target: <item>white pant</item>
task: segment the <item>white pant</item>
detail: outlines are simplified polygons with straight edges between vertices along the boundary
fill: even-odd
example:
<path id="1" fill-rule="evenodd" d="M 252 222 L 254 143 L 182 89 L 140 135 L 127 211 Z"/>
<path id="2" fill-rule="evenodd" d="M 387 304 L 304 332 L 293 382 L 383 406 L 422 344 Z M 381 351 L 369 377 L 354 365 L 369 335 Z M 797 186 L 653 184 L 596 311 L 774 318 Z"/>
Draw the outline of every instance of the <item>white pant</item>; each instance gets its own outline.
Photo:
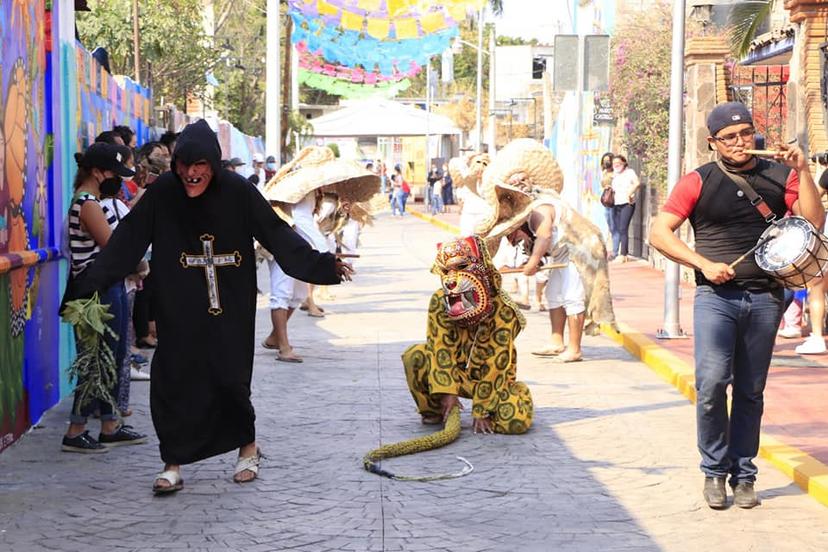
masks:
<path id="1" fill-rule="evenodd" d="M 308 287 L 307 283 L 294 279 L 286 274 L 275 260 L 268 260 L 270 272 L 270 291 L 269 306 L 271 310 L 282 309 L 297 308 L 308 297 Z"/>
<path id="2" fill-rule="evenodd" d="M 549 271 L 549 277 L 545 292 L 548 308 L 552 309 L 564 306 L 567 316 L 573 316 L 585 312 L 585 292 L 581 278 L 573 264 L 568 264 L 566 268 L 556 269 Z"/>

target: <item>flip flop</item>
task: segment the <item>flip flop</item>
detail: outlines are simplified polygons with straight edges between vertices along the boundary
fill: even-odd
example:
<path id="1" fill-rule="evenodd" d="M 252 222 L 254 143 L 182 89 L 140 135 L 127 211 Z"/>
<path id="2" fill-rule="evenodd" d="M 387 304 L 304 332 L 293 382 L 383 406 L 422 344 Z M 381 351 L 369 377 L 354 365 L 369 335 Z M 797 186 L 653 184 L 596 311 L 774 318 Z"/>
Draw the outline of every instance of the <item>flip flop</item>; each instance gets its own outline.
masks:
<path id="1" fill-rule="evenodd" d="M 570 357 L 556 356 L 551 359 L 554 363 L 564 363 L 579 362 L 584 360 L 582 356 L 574 358 Z"/>
<path id="2" fill-rule="evenodd" d="M 315 313 L 311 312 L 307 312 L 308 316 L 317 318 L 321 318 L 325 317 L 325 314 L 323 312 Z"/>
<path id="3" fill-rule="evenodd" d="M 283 356 L 280 354 L 276 356 L 276 360 L 279 361 L 289 363 L 302 363 L 303 359 L 299 357 L 293 357 Z"/>
<path id="4" fill-rule="evenodd" d="M 548 348 L 535 351 L 532 351 L 531 354 L 536 356 L 543 357 L 555 357 L 559 355 L 565 351 L 565 349 L 560 349 L 549 347 Z"/>
<path id="5" fill-rule="evenodd" d="M 268 344 L 266 340 L 264 340 L 261 344 L 263 348 L 271 350 L 279 350 L 279 347 L 277 346 L 273 346 Z"/>

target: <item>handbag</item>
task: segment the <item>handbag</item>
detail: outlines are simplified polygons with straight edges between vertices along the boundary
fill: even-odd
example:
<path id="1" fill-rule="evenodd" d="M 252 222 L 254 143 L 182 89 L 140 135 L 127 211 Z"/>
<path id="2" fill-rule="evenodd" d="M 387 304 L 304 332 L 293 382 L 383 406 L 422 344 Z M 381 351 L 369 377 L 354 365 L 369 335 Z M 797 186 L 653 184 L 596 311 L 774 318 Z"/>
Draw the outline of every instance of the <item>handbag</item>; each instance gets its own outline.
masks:
<path id="1" fill-rule="evenodd" d="M 605 187 L 600 197 L 600 203 L 604 206 L 610 208 L 615 205 L 615 195 L 614 191 L 612 187 Z"/>

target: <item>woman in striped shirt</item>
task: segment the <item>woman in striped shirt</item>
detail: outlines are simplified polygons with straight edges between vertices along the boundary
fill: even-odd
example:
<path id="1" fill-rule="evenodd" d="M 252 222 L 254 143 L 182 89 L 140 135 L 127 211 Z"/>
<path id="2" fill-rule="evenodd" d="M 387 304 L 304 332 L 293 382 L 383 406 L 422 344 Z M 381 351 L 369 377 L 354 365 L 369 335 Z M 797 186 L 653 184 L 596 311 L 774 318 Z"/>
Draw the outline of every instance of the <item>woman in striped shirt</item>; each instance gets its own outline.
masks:
<path id="1" fill-rule="evenodd" d="M 78 170 L 74 185 L 75 192 L 69 213 L 68 226 L 71 274 L 72 278 L 82 277 L 83 271 L 90 266 L 102 248 L 106 246 L 112 232 L 110 225 L 116 222 L 116 214 L 99 202 L 100 195 L 114 195 L 120 188 L 123 176 L 131 176 L 135 173 L 123 164 L 123 157 L 116 147 L 106 143 L 95 143 L 82 155 L 76 154 Z M 92 453 L 108 452 L 108 446 L 143 443 L 147 438 L 121 424 L 112 404 L 101 401 L 92 401 L 85 405 L 80 405 L 77 392 L 70 417 L 70 425 L 63 439 L 62 450 L 69 452 Z M 100 299 L 101 303 L 109 306 L 109 312 L 115 316 L 107 323 L 117 336 L 105 335 L 105 340 L 115 356 L 116 366 L 122 365 L 126 350 L 126 339 L 127 307 L 124 285 L 122 281 L 109 288 Z M 87 417 L 97 408 L 101 413 L 101 433 L 96 441 L 86 429 Z"/>

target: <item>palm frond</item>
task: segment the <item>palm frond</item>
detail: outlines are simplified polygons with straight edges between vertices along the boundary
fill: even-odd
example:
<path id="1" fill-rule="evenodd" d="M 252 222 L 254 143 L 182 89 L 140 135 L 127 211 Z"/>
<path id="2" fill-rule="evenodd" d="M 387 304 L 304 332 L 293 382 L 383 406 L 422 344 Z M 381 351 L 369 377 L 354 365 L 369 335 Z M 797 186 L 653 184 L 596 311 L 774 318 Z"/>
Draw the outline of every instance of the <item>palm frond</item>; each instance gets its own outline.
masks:
<path id="1" fill-rule="evenodd" d="M 489 5 L 494 15 L 502 15 L 503 9 L 503 0 L 489 0 Z"/>
<path id="2" fill-rule="evenodd" d="M 732 51 L 739 57 L 745 57 L 749 52 L 751 42 L 757 37 L 757 31 L 761 24 L 767 20 L 772 12 L 775 0 L 766 1 L 750 1 L 737 4 L 733 7 L 729 19 L 729 30 L 728 35 Z"/>

